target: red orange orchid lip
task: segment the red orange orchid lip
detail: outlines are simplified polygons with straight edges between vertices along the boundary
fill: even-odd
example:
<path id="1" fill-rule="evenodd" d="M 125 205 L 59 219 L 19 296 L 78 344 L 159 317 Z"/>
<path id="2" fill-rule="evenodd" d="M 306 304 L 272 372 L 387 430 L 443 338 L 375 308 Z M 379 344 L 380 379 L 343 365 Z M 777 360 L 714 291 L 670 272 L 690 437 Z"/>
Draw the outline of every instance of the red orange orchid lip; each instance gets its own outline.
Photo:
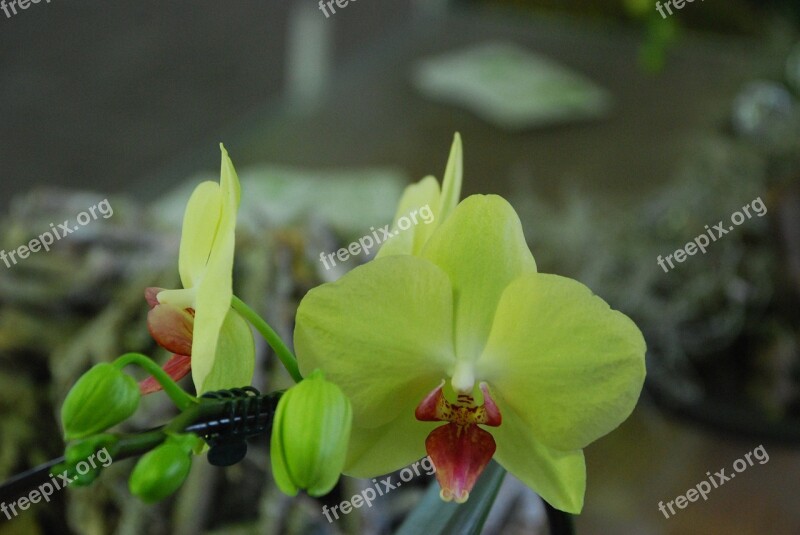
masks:
<path id="1" fill-rule="evenodd" d="M 436 476 L 441 488 L 440 495 L 443 500 L 464 503 L 478 478 L 496 451 L 496 444 L 491 434 L 477 426 L 484 425 L 496 427 L 502 424 L 502 418 L 500 412 L 491 396 L 487 383 L 481 383 L 480 388 L 483 398 L 483 403 L 478 405 L 471 394 L 458 394 L 456 402 L 448 401 L 444 394 L 444 380 L 439 386 L 424 398 L 415 411 L 415 417 L 421 421 L 443 421 L 448 423 L 433 430 L 428 436 L 425 442 L 427 453 L 436 467 Z"/>
<path id="2" fill-rule="evenodd" d="M 150 308 L 147 319 L 148 329 L 152 337 L 160 346 L 174 354 L 162 368 L 174 381 L 178 381 L 191 372 L 191 360 L 195 310 L 190 308 L 182 309 L 174 305 L 159 303 L 157 295 L 164 290 L 156 287 L 150 287 L 145 290 L 145 298 Z M 160 391 L 163 387 L 152 375 L 139 383 L 140 393 L 146 395 Z"/>

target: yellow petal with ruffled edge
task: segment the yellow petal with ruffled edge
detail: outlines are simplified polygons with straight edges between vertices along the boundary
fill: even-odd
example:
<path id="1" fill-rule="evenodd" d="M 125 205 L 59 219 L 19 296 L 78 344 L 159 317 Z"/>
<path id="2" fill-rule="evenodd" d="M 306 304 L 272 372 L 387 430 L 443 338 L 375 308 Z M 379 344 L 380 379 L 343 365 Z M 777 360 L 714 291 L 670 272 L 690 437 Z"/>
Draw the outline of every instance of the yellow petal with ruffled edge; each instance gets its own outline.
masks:
<path id="1" fill-rule="evenodd" d="M 586 482 L 585 460 L 581 450 L 560 451 L 548 447 L 537 440 L 535 431 L 529 427 L 520 414 L 507 404 L 499 391 L 493 388 L 492 393 L 504 420 L 499 427 L 488 427 L 484 428 L 495 437 L 497 448 L 494 457 L 506 470 L 536 492 L 555 508 L 574 514 L 580 513 L 583 505 Z"/>
<path id="2" fill-rule="evenodd" d="M 345 475 L 361 478 L 369 478 L 389 473 L 404 467 L 426 455 L 425 441 L 428 434 L 437 427 L 442 425 L 441 422 L 419 422 L 414 416 L 414 405 L 410 402 L 394 419 L 376 428 L 367 428 L 353 426 L 350 439 L 350 446 L 344 471 Z M 424 395 L 424 387 L 414 394 Z"/>
<path id="3" fill-rule="evenodd" d="M 506 200 L 496 195 L 473 195 L 461 202 L 428 242 L 421 255 L 441 268 L 448 276 L 452 285 L 455 310 L 454 314 L 455 350 L 457 359 L 463 363 L 454 378 L 453 388 L 471 391 L 475 379 L 470 366 L 478 359 L 488 338 L 496 308 L 504 291 L 510 282 L 523 274 L 536 272 L 536 264 L 527 246 L 517 214 Z"/>
<path id="4" fill-rule="evenodd" d="M 324 372 L 327 379 L 339 385 L 353 404 L 354 426 L 372 428 L 380 426 L 394 419 L 404 409 L 413 417 L 413 406 L 451 370 L 455 360 L 452 344 L 452 299 L 451 287 L 444 272 L 429 262 L 417 257 L 403 255 L 378 259 L 356 268 L 337 281 L 314 288 L 304 297 L 297 312 L 294 338 L 300 370 L 305 375 L 318 368 Z"/>
<path id="5" fill-rule="evenodd" d="M 616 311 L 579 282 L 555 275 L 535 274 L 521 277 L 506 288 L 497 308 L 489 340 L 476 368 L 479 376 L 489 384 L 519 416 L 520 423 L 542 443 L 561 451 L 579 449 L 613 430 L 630 415 L 640 395 L 645 375 L 645 342 L 640 331 L 628 317 Z"/>

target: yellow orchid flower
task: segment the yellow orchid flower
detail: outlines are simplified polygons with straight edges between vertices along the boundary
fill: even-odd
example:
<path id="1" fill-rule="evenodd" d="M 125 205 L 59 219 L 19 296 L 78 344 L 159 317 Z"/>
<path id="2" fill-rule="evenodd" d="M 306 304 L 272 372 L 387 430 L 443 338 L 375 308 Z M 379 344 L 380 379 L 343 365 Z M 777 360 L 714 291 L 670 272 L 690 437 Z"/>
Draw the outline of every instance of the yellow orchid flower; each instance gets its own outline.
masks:
<path id="1" fill-rule="evenodd" d="M 454 206 L 461 176 L 461 145 L 457 136 L 437 207 L 439 223 L 429 236 L 418 235 L 401 247 L 383 250 L 377 259 L 359 267 L 337 281 L 312 289 L 302 300 L 297 314 L 295 345 L 302 373 L 319 369 L 352 400 L 353 422 L 345 474 L 366 479 L 394 471 L 428 454 L 435 465 L 443 499 L 464 502 L 482 470 L 492 457 L 556 508 L 575 514 L 581 511 L 586 482 L 583 447 L 617 427 L 632 412 L 643 386 L 645 343 L 637 326 L 575 280 L 538 272 L 515 211 L 501 196 L 474 195 Z M 407 189 L 398 214 L 420 202 L 436 202 L 439 185 L 431 178 Z"/>

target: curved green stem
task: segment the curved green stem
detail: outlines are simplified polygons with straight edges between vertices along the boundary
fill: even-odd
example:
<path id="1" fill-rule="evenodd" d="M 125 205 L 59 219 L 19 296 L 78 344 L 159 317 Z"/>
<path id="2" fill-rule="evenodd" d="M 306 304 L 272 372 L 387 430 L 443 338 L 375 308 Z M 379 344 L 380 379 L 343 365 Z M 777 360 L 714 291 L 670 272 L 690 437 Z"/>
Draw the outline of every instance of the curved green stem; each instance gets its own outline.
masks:
<path id="1" fill-rule="evenodd" d="M 238 297 L 233 296 L 232 301 L 232 308 L 236 311 L 256 328 L 275 352 L 278 357 L 295 382 L 300 382 L 303 378 L 299 370 L 296 358 L 274 330 L 253 310 Z"/>
<path id="2" fill-rule="evenodd" d="M 155 430 L 137 434 L 121 435 L 119 441 L 113 448 L 111 455 L 114 460 L 120 460 L 144 454 L 150 451 L 164 442 L 166 436 L 161 430 Z"/>
<path id="3" fill-rule="evenodd" d="M 152 375 L 163 388 L 165 392 L 181 411 L 185 410 L 198 402 L 196 398 L 187 393 L 175 383 L 169 375 L 150 358 L 140 353 L 128 353 L 123 355 L 114 361 L 112 364 L 120 370 L 130 364 L 134 364 L 139 366 Z"/>

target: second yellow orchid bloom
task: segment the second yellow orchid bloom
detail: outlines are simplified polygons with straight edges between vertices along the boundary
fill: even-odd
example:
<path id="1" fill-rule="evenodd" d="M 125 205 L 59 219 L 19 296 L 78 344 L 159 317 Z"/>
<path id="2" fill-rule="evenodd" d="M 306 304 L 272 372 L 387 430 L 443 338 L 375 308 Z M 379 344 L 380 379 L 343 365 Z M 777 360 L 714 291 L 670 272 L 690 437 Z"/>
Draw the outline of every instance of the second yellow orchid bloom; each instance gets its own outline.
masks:
<path id="1" fill-rule="evenodd" d="M 158 343 L 175 354 L 164 368 L 176 381 L 191 370 L 194 383 L 198 393 L 250 384 L 253 375 L 255 348 L 252 333 L 246 321 L 231 308 L 236 218 L 240 201 L 240 188 L 237 174 L 225 148 L 221 144 L 222 158 L 220 183 L 206 181 L 197 186 L 190 199 L 184 217 L 179 257 L 179 271 L 183 289 L 169 290 L 149 288 L 145 294 L 152 308 L 148 316 L 148 324 L 151 334 Z M 142 383 L 142 392 L 150 392 L 159 389 L 151 378 Z"/>

